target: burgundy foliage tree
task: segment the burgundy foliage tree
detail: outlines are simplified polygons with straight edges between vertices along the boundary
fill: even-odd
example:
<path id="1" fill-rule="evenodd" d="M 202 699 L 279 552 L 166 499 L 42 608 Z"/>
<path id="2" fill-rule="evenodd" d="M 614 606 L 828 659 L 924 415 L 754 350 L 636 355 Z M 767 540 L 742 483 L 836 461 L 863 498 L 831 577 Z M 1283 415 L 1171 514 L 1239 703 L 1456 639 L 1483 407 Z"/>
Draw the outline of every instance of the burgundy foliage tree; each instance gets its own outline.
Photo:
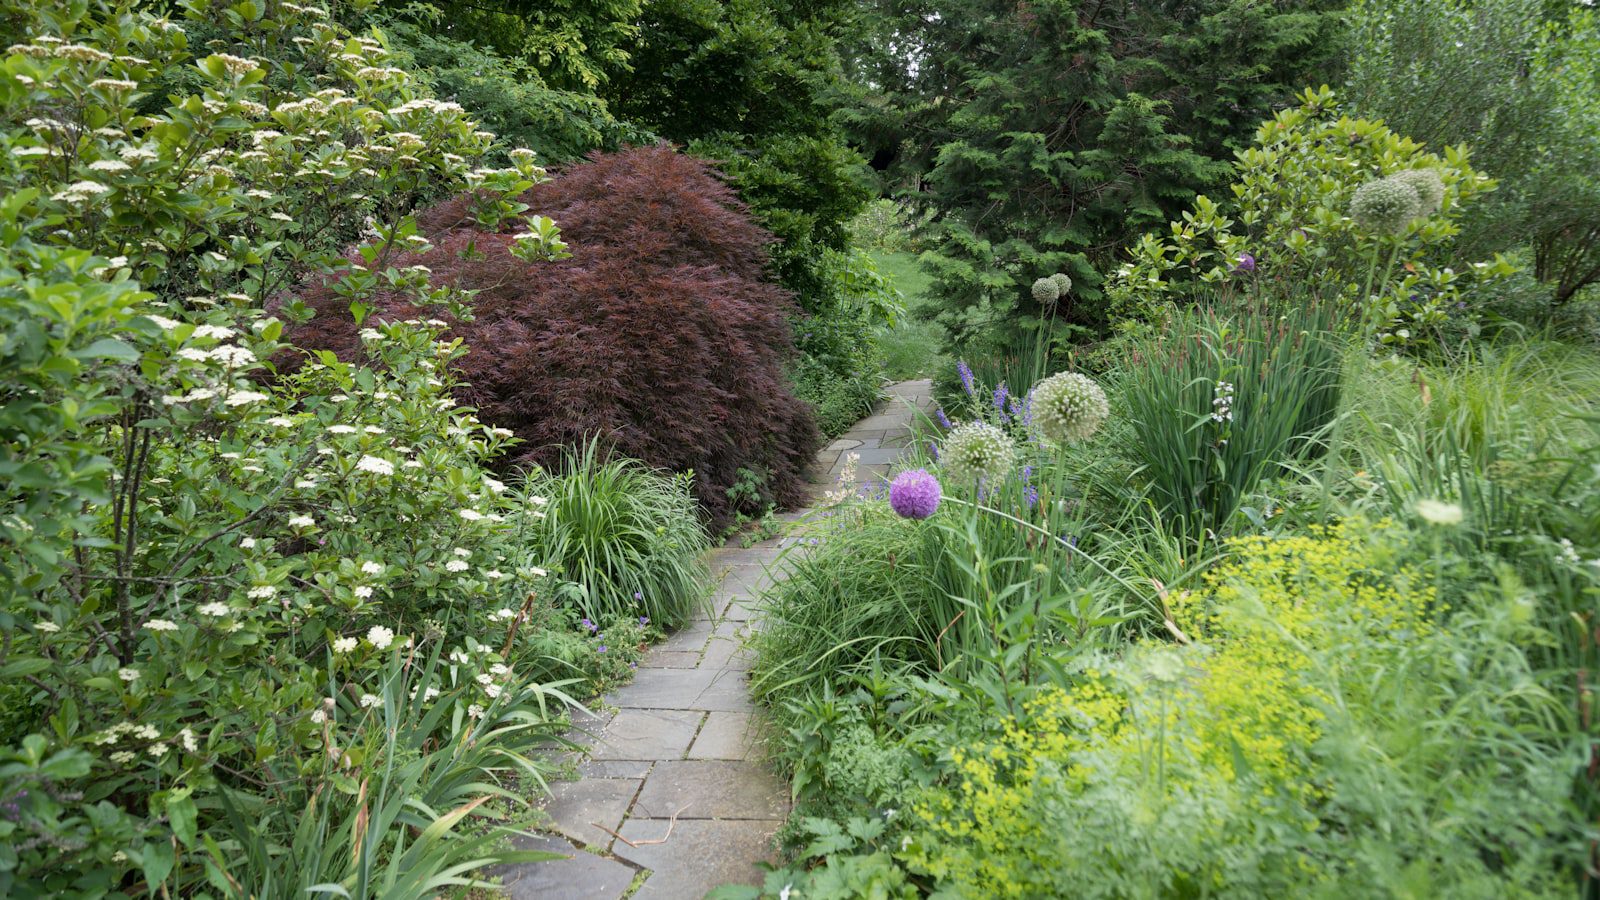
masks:
<path id="1" fill-rule="evenodd" d="M 767 247 L 773 237 L 754 223 L 735 194 L 704 165 L 663 146 L 594 155 L 523 196 L 531 211 L 556 219 L 573 257 L 557 262 L 526 263 L 507 252 L 520 221 L 489 233 L 472 221 L 465 196 L 440 203 L 417 218 L 433 249 L 396 260 L 395 265 L 428 265 L 436 282 L 475 291 L 472 322 L 452 321 L 450 333 L 468 345 L 458 402 L 477 407 L 483 422 L 513 430 L 524 442 L 506 466 L 557 463 L 561 448 L 597 434 L 615 451 L 667 470 L 694 470 L 697 496 L 715 527 L 728 522 L 737 511 L 726 493 L 745 469 L 765 479 L 767 497 L 785 507 L 803 501 L 803 470 L 817 448 L 818 434 L 808 407 L 791 394 L 782 367 L 793 351 L 788 316 L 793 310 L 793 296 L 767 280 Z M 314 286 L 304 296 L 318 314 L 292 338 L 301 347 L 332 350 L 348 361 L 362 355 L 358 329 L 341 298 Z M 419 309 L 393 294 L 378 298 L 374 319 L 439 318 L 438 308 Z"/>

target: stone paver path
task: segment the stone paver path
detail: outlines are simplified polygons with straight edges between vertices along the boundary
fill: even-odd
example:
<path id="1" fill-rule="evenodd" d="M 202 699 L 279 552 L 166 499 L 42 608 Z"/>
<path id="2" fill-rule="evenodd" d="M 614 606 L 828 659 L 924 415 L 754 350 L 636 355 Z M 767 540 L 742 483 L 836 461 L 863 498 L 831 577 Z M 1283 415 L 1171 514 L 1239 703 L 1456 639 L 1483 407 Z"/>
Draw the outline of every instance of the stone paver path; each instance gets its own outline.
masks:
<path id="1" fill-rule="evenodd" d="M 515 898 L 616 900 L 642 879 L 634 897 L 697 900 L 714 887 L 731 883 L 760 884 L 759 861 L 777 861 L 770 842 L 789 812 L 788 786 L 765 765 L 766 725 L 747 688 L 750 661 L 742 641 L 760 622 L 754 619 L 756 600 L 782 573 L 779 559 L 788 545 L 803 538 L 793 534 L 744 549 L 735 542 L 712 551 L 707 561 L 718 586 L 707 611 L 647 653 L 633 682 L 603 697 L 602 713 L 578 717 L 574 739 L 587 749 L 579 756 L 577 781 L 555 782 L 545 808 L 552 834 L 523 842 L 522 847 L 565 854 L 561 860 L 508 867 L 501 874 L 508 895 Z M 855 487 L 879 484 L 908 443 L 915 410 L 931 411 L 931 384 L 926 380 L 895 384 L 878 410 L 820 452 L 812 476 L 813 498 L 838 487 L 849 453 L 856 453 Z M 780 517 L 791 523 L 805 520 L 807 509 Z"/>

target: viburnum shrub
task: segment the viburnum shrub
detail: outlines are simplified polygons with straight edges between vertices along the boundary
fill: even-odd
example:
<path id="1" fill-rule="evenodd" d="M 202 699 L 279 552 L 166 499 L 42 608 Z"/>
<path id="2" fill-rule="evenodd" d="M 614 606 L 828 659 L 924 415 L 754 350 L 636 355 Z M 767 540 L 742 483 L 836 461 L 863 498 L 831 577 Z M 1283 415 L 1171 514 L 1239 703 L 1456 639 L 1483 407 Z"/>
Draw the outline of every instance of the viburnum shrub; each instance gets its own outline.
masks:
<path id="1" fill-rule="evenodd" d="M 344 305 L 328 314 L 360 320 L 379 290 L 463 314 L 459 291 L 433 287 L 425 270 L 392 265 L 396 248 L 425 249 L 407 212 L 419 200 L 472 187 L 471 213 L 491 225 L 524 211 L 515 198 L 543 176 L 527 152 L 511 152 L 512 168 L 472 168 L 493 141 L 454 105 L 428 98 L 402 70 L 387 66 L 381 40 L 345 34 L 318 5 L 229 6 L 198 0 L 177 4 L 184 21 L 235 40 L 191 49 L 182 23 L 110 3 L 19 0 L 3 23 L 13 38 L 0 70 L 0 580 L 0 894 L 27 896 L 229 893 L 274 896 L 332 883 L 348 895 L 431 896 L 453 865 L 496 854 L 452 833 L 502 767 L 539 773 L 523 754 L 559 711 L 519 657 L 534 596 L 553 594 L 538 548 L 523 537 L 541 512 L 536 499 L 518 503 L 484 467 L 512 438 L 456 405 L 452 369 L 466 350 L 425 317 L 363 323 L 363 366 L 315 353 L 290 377 L 273 378 L 265 360 L 295 354 L 264 302 L 315 272 Z M 530 259 L 560 254 L 553 224 L 536 220 L 517 251 Z M 369 238 L 357 260 L 336 252 L 364 229 Z M 292 296 L 279 305 L 292 318 L 306 311 Z"/>
<path id="2" fill-rule="evenodd" d="M 1301 296 L 1294 285 L 1317 285 L 1325 298 L 1337 300 L 1384 344 L 1401 347 L 1429 342 L 1453 319 L 1471 321 L 1475 313 L 1462 300 L 1469 288 L 1489 284 L 1515 271 L 1506 259 L 1467 263 L 1452 255 L 1463 205 L 1495 188 L 1493 179 L 1469 166 L 1467 147 L 1445 147 L 1441 157 L 1377 121 L 1345 117 L 1332 91 L 1326 87 L 1304 91 L 1299 107 L 1283 110 L 1259 128 L 1254 146 L 1238 153 L 1233 212 L 1202 194 L 1167 234 L 1149 233 L 1130 249 L 1132 260 L 1111 276 L 1106 289 L 1116 310 L 1137 320 L 1160 316 L 1169 304 L 1190 297 L 1199 286 L 1251 295 Z M 1373 215 L 1378 200 L 1395 207 L 1387 218 Z M 1436 203 L 1421 204 L 1418 187 Z"/>
<path id="3" fill-rule="evenodd" d="M 808 408 L 791 394 L 782 367 L 792 354 L 790 295 L 765 277 L 767 233 L 752 222 L 732 191 L 702 163 L 661 146 L 594 156 L 525 194 L 521 200 L 559 219 L 561 234 L 582 250 L 556 263 L 529 261 L 518 249 L 523 224 L 509 218 L 486 222 L 474 213 L 482 198 L 475 192 L 440 203 L 418 219 L 428 243 L 395 262 L 427 268 L 437 281 L 474 296 L 471 318 L 443 312 L 451 332 L 473 349 L 460 365 L 465 381 L 457 397 L 480 410 L 484 420 L 522 439 L 508 463 L 558 465 L 562 449 L 597 435 L 612 451 L 663 469 L 695 472 L 695 495 L 717 528 L 739 513 L 726 494 L 741 469 L 767 472 L 771 499 L 785 506 L 803 500 L 803 469 L 814 453 L 818 436 Z M 345 304 L 336 282 L 307 292 L 308 301 L 324 313 L 296 333 L 297 340 L 354 361 L 363 353 L 355 323 L 335 313 Z M 403 319 L 426 314 L 414 294 L 386 287 L 374 293 L 376 316 Z"/>

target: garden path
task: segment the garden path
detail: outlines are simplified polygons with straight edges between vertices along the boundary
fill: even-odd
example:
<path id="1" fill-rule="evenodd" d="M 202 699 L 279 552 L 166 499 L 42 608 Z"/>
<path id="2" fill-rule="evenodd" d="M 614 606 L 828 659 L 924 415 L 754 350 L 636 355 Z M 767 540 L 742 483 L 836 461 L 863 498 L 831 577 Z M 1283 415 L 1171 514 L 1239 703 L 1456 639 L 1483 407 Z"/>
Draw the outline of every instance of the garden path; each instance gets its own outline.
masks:
<path id="1" fill-rule="evenodd" d="M 709 553 L 708 564 L 718 583 L 709 609 L 647 653 L 633 682 L 604 696 L 603 711 L 579 718 L 573 739 L 587 748 L 577 759 L 578 780 L 553 783 L 545 809 L 551 834 L 521 841 L 520 847 L 562 853 L 563 859 L 508 867 L 500 872 L 508 895 L 517 900 L 616 900 L 640 882 L 634 898 L 696 899 L 720 884 L 761 884 L 760 861 L 776 861 L 770 842 L 790 811 L 787 785 L 766 765 L 764 722 L 749 693 L 744 638 L 761 624 L 754 616 L 756 599 L 783 573 L 779 561 L 786 547 L 802 540 L 808 508 L 780 517 L 796 526 L 786 536 L 742 548 L 736 539 Z M 850 453 L 858 453 L 854 486 L 879 485 L 910 440 L 913 417 L 933 406 L 929 380 L 894 384 L 876 411 L 818 454 L 811 481 L 815 500 L 838 485 Z"/>

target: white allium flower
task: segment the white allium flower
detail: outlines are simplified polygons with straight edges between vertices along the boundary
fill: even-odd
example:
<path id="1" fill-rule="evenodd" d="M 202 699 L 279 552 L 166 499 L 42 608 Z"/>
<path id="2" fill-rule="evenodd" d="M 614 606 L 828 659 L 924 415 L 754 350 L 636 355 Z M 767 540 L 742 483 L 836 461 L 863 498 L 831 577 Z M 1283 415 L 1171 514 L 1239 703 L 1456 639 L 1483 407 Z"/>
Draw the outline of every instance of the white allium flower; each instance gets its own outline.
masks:
<path id="1" fill-rule="evenodd" d="M 353 651 L 358 645 L 358 639 L 351 637 L 343 637 L 334 639 L 332 647 L 335 653 L 347 653 Z"/>
<path id="2" fill-rule="evenodd" d="M 150 619 L 144 625 L 145 628 L 153 632 L 174 632 L 178 630 L 178 626 L 174 623 L 168 620 L 162 619 Z"/>
<path id="3" fill-rule="evenodd" d="M 1350 216 L 1363 228 L 1372 233 L 1394 235 L 1403 234 L 1410 222 L 1422 215 L 1422 202 L 1417 192 L 1412 186 L 1396 180 L 1386 178 L 1366 182 L 1357 189 L 1350 202 Z"/>
<path id="4" fill-rule="evenodd" d="M 1061 372 L 1039 381 L 1032 390 L 1032 411 L 1033 423 L 1041 437 L 1054 444 L 1061 445 L 1087 440 L 1100 428 L 1109 416 L 1109 406 L 1105 393 L 1094 381 L 1079 373 Z"/>
<path id="5" fill-rule="evenodd" d="M 357 470 L 385 476 L 393 475 L 395 470 L 393 463 L 378 457 L 368 456 L 362 456 L 356 466 Z"/>
<path id="6" fill-rule="evenodd" d="M 369 631 L 367 635 L 367 640 L 376 648 L 380 650 L 386 649 L 394 640 L 394 634 L 392 630 L 386 627 L 375 625 Z"/>
<path id="7" fill-rule="evenodd" d="M 973 421 L 954 427 L 946 437 L 944 449 L 941 455 L 941 466 L 957 481 L 975 482 L 981 480 L 993 482 L 1007 475 L 1015 465 L 1016 449 L 1013 440 L 998 427 L 982 421 Z"/>
<path id="8" fill-rule="evenodd" d="M 1417 193 L 1421 206 L 1421 215 L 1430 216 L 1440 211 L 1446 188 L 1438 171 L 1431 168 L 1405 169 L 1388 177 L 1397 182 L 1412 188 Z"/>

